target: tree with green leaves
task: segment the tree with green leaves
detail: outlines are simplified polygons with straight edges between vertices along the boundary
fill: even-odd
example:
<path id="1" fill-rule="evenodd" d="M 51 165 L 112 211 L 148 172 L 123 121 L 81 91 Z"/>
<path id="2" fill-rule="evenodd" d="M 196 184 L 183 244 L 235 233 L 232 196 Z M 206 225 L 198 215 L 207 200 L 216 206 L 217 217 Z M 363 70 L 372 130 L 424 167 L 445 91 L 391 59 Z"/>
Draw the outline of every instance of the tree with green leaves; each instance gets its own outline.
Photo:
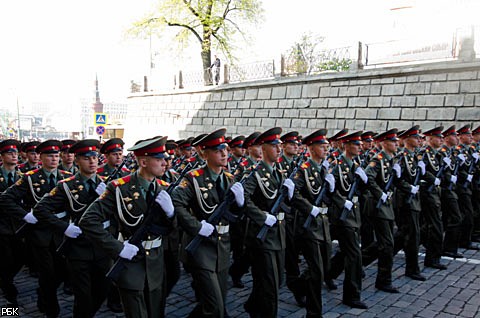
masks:
<path id="1" fill-rule="evenodd" d="M 248 37 L 242 28 L 242 23 L 254 23 L 260 20 L 263 11 L 260 0 L 161 0 L 157 7 L 145 17 L 134 23 L 133 27 L 129 30 L 131 34 L 138 36 L 150 35 L 154 33 L 161 35 L 165 27 L 173 27 L 179 29 L 174 39 L 183 44 L 189 44 L 192 37 L 199 45 L 202 63 L 204 70 L 208 70 L 211 65 L 211 58 L 212 46 L 222 51 L 229 59 L 233 59 L 233 44 L 236 36 L 241 35 L 244 39 Z M 210 84 L 212 79 L 205 73 L 205 83 Z"/>

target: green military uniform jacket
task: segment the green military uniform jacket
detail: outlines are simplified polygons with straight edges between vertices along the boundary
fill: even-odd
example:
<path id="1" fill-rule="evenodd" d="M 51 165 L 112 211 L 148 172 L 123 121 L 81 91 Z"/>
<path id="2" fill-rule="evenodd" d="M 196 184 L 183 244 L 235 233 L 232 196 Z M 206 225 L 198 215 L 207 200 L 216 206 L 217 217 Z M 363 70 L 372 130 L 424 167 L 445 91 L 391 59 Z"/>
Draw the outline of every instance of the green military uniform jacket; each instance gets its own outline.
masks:
<path id="1" fill-rule="evenodd" d="M 162 235 L 167 234 L 171 228 L 173 220 L 168 218 L 158 204 L 153 203 L 149 212 L 146 199 L 142 193 L 144 191 L 141 185 L 140 176 L 136 172 L 109 183 L 106 190 L 99 199 L 93 202 L 81 218 L 79 225 L 86 236 L 105 252 L 112 259 L 117 259 L 124 246 L 123 241 L 129 239 L 142 224 L 148 213 L 155 213 L 152 224 L 147 231 L 144 241 L 161 243 Z M 147 280 L 150 291 L 160 288 L 163 284 L 164 268 L 163 249 L 161 245 L 144 252 L 140 251 L 131 261 L 125 260 L 126 267 L 121 273 L 117 283 L 119 288 L 143 291 Z M 154 198 L 161 190 L 165 190 L 168 184 L 160 179 L 156 179 L 157 184 L 155 188 Z M 104 226 L 105 222 L 109 222 L 108 229 Z"/>
<path id="2" fill-rule="evenodd" d="M 266 217 L 266 213 L 270 213 L 272 208 L 275 203 L 277 197 L 280 195 L 281 187 L 284 181 L 284 177 L 280 171 L 275 167 L 271 170 L 267 168 L 267 164 L 262 161 L 252 177 L 247 180 L 244 185 L 246 199 L 245 204 L 246 208 L 245 213 L 250 220 L 249 226 L 246 237 L 246 245 L 253 248 L 260 248 L 270 250 L 281 250 L 285 249 L 285 211 L 281 211 L 277 217 L 277 221 L 268 231 L 264 242 L 256 238 L 259 232 L 265 223 Z"/>
<path id="3" fill-rule="evenodd" d="M 0 235 L 13 235 L 18 227 L 23 223 L 11 217 L 8 212 L 0 212 Z M 3 169 L 0 169 L 0 194 L 7 190 L 8 186 L 8 175 L 9 174 L 5 175 Z M 13 175 L 13 181 L 15 182 L 19 180 L 24 174 L 19 171 L 15 170 L 12 171 Z"/>
<path id="4" fill-rule="evenodd" d="M 18 179 L 16 183 L 5 191 L 0 197 L 0 211 L 7 214 L 14 219 L 14 222 L 24 223 L 23 218 L 42 198 L 42 197 L 50 192 L 49 180 L 42 167 L 25 173 L 21 179 Z M 47 225 L 40 222 L 34 225 L 28 224 L 31 229 L 30 236 L 35 245 L 47 247 L 53 238 L 58 244 L 62 237 L 58 235 L 54 236 Z M 56 183 L 72 175 L 68 172 L 57 169 Z M 64 219 L 67 215 L 61 212 L 57 217 Z"/>
<path id="5" fill-rule="evenodd" d="M 209 216 L 214 212 L 218 204 L 222 202 L 216 189 L 212 173 L 207 167 L 194 170 L 188 173 L 177 188 L 173 192 L 172 198 L 175 208 L 178 223 L 183 230 L 182 246 L 186 247 L 191 240 L 198 234 L 201 228 L 201 220 L 208 220 Z M 216 227 L 216 230 L 207 238 L 204 237 L 199 247 L 193 256 L 183 249 L 181 251 L 181 260 L 190 267 L 204 269 L 215 272 L 224 270 L 230 266 L 230 242 L 229 223 L 226 219 L 222 219 Z M 224 172 L 217 177 L 223 177 L 223 187 L 226 196 L 228 188 L 235 182 L 232 174 Z M 242 211 L 235 203 L 230 206 L 232 213 L 238 214 Z"/>
<path id="6" fill-rule="evenodd" d="M 292 213 L 296 213 L 295 226 L 295 235 L 300 235 L 308 239 L 322 241 L 331 241 L 328 217 L 326 214 L 319 213 L 312 221 L 308 230 L 305 230 L 303 226 L 309 216 L 315 201 L 322 190 L 323 186 L 329 186 L 323 182 L 327 171 L 325 167 L 317 164 L 310 159 L 300 166 L 294 178 L 295 188 L 296 189 L 294 197 L 292 199 Z M 319 207 L 328 211 L 326 200 L 328 201 L 327 194 Z"/>
<path id="7" fill-rule="evenodd" d="M 97 169 L 97 175 L 108 178 L 109 176 L 113 174 L 116 169 L 115 167 L 112 167 L 107 164 L 106 164 L 101 167 Z M 124 167 L 122 167 L 121 171 L 117 172 L 116 175 L 112 176 L 111 180 L 117 179 L 125 176 L 131 174 L 130 170 Z"/>
<path id="8" fill-rule="evenodd" d="M 284 176 L 288 178 L 292 172 L 296 165 L 295 161 L 292 157 L 292 160 L 290 160 L 284 155 L 283 155 L 279 158 L 278 163 L 278 168 L 281 173 L 285 175 Z"/>
<path id="9" fill-rule="evenodd" d="M 437 175 L 439 171 L 442 164 L 441 157 L 436 149 L 434 149 L 430 146 L 426 146 L 428 147 L 423 148 L 421 152 L 424 161 L 426 166 L 426 172 L 421 181 L 422 190 L 422 195 L 440 195 L 440 189 L 438 186 L 434 186 L 431 192 L 426 190 L 434 183 Z M 423 155 L 426 152 L 424 156 Z"/>
<path id="10" fill-rule="evenodd" d="M 341 215 L 350 190 L 356 178 L 355 171 L 359 164 L 349 159 L 343 154 L 337 158 L 337 163 L 333 169 L 332 173 L 335 179 L 335 190 L 331 195 L 332 204 L 329 210 L 330 221 L 333 225 L 350 227 L 355 228 L 360 228 L 361 224 L 361 220 L 360 209 L 358 200 L 358 196 L 355 195 L 352 199 L 353 204 L 354 204 L 345 221 L 340 220 Z M 361 189 L 366 187 L 360 179 L 357 189 L 357 192 L 361 192 Z"/>
<path id="11" fill-rule="evenodd" d="M 71 222 L 77 225 L 82 215 L 89 206 L 99 195 L 90 195 L 86 185 L 82 180 L 81 174 L 78 171 L 74 176 L 60 181 L 54 189 L 47 195 L 43 197 L 33 209 L 34 216 L 39 220 L 39 224 L 45 224 L 59 234 L 63 234 Z M 88 261 L 104 257 L 106 257 L 105 253 L 96 247 L 82 234 L 75 239 L 68 238 L 68 247 L 66 247 L 64 253 L 67 258 L 71 260 L 84 260 Z M 60 219 L 54 215 L 66 211 L 67 218 Z M 95 179 L 96 186 L 103 180 L 97 175 Z"/>
<path id="12" fill-rule="evenodd" d="M 415 153 L 411 151 L 404 147 L 402 158 L 398 162 L 401 168 L 402 174 L 400 179 L 396 179 L 395 186 L 395 201 L 398 207 L 398 211 L 404 211 L 403 207 L 407 208 L 405 210 L 420 212 L 421 210 L 420 198 L 419 193 L 413 196 L 409 204 L 407 204 L 407 200 L 410 196 L 411 190 L 411 186 L 413 185 L 417 175 L 417 173 L 421 173 L 421 171 L 417 171 L 418 161 L 419 159 Z"/>
<path id="13" fill-rule="evenodd" d="M 451 190 L 448 189 L 451 183 L 451 178 L 453 174 L 454 176 L 456 165 L 460 164 L 460 160 L 455 157 L 458 155 L 460 147 L 450 148 L 450 149 L 445 145 L 439 149 L 438 153 L 438 157 L 439 161 L 445 166 L 441 180 L 441 187 L 442 195 L 455 200 L 458 200 L 458 196 L 455 190 L 456 190 L 458 182 L 458 178 L 456 184 L 452 184 Z M 446 157 L 450 158 L 451 162 L 448 166 L 442 159 Z M 459 169 L 456 173 L 458 174 Z"/>
<path id="14" fill-rule="evenodd" d="M 474 145 L 470 145 L 461 144 L 459 147 L 459 151 L 465 155 L 466 160 L 464 164 L 460 166 L 458 172 L 457 189 L 457 193 L 462 193 L 468 195 L 472 195 L 472 182 L 467 182 L 467 178 L 469 174 L 469 172 L 474 175 L 475 171 L 475 166 L 474 159 L 472 158 L 472 154 L 475 150 Z M 474 165 L 472 168 L 474 170 L 469 170 L 472 165 Z M 467 183 L 467 187 L 463 187 L 465 183 Z M 472 181 L 473 183 L 473 178 Z"/>
<path id="15" fill-rule="evenodd" d="M 234 174 L 235 181 L 239 181 L 243 178 L 244 174 L 249 172 L 251 167 L 255 165 L 256 163 L 249 155 L 248 157 L 240 162 L 235 171 Z"/>
<path id="16" fill-rule="evenodd" d="M 58 167 L 58 169 L 69 172 L 72 174 L 73 174 L 77 173 L 79 169 L 78 168 L 75 164 L 72 165 L 70 169 L 69 169 L 62 164 L 61 163 Z"/>

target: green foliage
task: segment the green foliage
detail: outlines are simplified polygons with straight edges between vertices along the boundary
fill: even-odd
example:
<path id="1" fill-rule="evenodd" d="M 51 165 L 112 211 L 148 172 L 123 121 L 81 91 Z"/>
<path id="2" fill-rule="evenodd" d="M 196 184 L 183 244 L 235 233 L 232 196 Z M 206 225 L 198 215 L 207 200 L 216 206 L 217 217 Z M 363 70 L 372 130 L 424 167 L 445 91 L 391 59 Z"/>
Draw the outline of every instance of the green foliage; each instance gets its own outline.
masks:
<path id="1" fill-rule="evenodd" d="M 320 71 L 348 71 L 352 62 L 352 60 L 343 58 L 342 59 L 336 58 L 332 58 L 331 60 L 319 63 L 316 68 Z"/>

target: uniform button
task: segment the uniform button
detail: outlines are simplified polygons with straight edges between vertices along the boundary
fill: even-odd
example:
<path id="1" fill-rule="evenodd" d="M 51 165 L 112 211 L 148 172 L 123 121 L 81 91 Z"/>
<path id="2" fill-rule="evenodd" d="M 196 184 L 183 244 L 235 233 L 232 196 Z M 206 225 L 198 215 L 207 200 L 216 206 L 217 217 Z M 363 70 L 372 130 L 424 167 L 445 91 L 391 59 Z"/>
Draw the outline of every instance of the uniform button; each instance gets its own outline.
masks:
<path id="1" fill-rule="evenodd" d="M 149 240 L 151 240 L 151 237 L 149 236 L 146 238 Z"/>
<path id="2" fill-rule="evenodd" d="M 148 251 L 146 251 L 146 255 L 149 256 L 150 252 Z"/>
<path id="3" fill-rule="evenodd" d="M 221 240 L 221 237 L 219 235 L 218 240 Z"/>

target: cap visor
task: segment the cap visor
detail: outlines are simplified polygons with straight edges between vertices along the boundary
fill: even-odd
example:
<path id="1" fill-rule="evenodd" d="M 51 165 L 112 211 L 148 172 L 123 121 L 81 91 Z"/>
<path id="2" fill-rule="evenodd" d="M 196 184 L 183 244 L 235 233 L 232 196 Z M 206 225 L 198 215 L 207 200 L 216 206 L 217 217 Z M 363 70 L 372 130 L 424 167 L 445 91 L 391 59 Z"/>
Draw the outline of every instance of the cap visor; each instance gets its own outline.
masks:
<path id="1" fill-rule="evenodd" d="M 159 153 L 148 155 L 151 157 L 159 159 L 163 159 L 161 158 L 165 159 L 169 158 L 169 155 L 167 153 L 163 152 L 164 153 Z"/>

